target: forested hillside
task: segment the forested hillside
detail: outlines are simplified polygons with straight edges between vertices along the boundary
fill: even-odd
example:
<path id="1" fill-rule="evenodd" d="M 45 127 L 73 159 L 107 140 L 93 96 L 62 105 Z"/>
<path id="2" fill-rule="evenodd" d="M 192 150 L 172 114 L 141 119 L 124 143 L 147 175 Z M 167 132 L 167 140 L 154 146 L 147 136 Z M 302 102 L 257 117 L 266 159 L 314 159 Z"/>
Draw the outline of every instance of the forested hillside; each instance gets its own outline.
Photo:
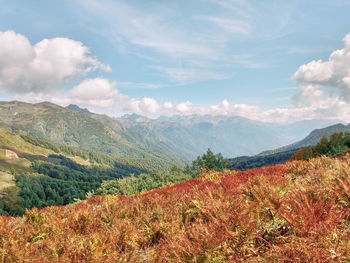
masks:
<path id="1" fill-rule="evenodd" d="M 315 146 L 305 147 L 299 149 L 291 158 L 293 160 L 308 160 L 308 159 L 324 155 L 331 156 L 335 156 L 341 154 L 350 150 L 350 132 L 345 133 L 341 132 L 337 133 L 337 132 L 329 136 L 329 141 L 326 136 L 323 136 Z"/>
<path id="2" fill-rule="evenodd" d="M 40 207 L 52 205 L 62 205 L 74 202 L 77 199 L 84 199 L 87 192 L 95 190 L 100 187 L 101 183 L 105 180 L 127 177 L 131 174 L 137 175 L 158 169 L 156 165 L 153 169 L 148 170 L 138 166 L 132 165 L 125 161 L 119 160 L 108 154 L 93 152 L 88 152 L 69 146 L 55 144 L 47 141 L 40 140 L 23 135 L 21 136 L 0 129 L 0 213 L 17 214 L 22 214 L 25 208 Z"/>
<path id="3" fill-rule="evenodd" d="M 286 162 L 287 161 L 296 153 L 298 149 L 294 149 L 292 150 L 288 150 L 286 151 L 267 154 L 251 156 L 244 156 L 228 159 L 228 168 L 234 170 L 245 170 L 251 168 L 255 168 L 264 166 L 277 164 Z"/>
<path id="4" fill-rule="evenodd" d="M 323 157 L 305 161 L 294 161 L 281 165 L 252 169 L 245 171 L 204 172 L 200 177 L 129 197 L 122 195 L 109 195 L 97 196 L 70 206 L 56 206 L 43 209 L 28 210 L 24 216 L 16 218 L 5 216 L 0 216 L 0 258 L 5 262 L 115 262 L 116 258 L 120 262 L 346 262 L 350 261 L 350 230 L 349 226 L 350 206 L 350 153 L 338 158 Z"/>
<path id="5" fill-rule="evenodd" d="M 317 144 L 324 135 L 326 138 L 330 138 L 331 135 L 335 133 L 339 133 L 341 132 L 345 133 L 350 132 L 350 126 L 339 123 L 339 124 L 329 126 L 321 129 L 317 129 L 313 130 L 310 134 L 303 139 L 299 141 L 283 147 L 274 150 L 261 152 L 260 155 L 267 155 L 275 153 L 283 152 L 293 150 L 298 150 L 299 148 L 313 146 Z"/>
<path id="6" fill-rule="evenodd" d="M 265 151 L 253 156 L 242 156 L 228 159 L 230 169 L 234 169 L 245 170 L 245 169 L 277 164 L 285 162 L 291 158 L 296 159 L 310 159 L 308 158 L 319 156 L 323 154 L 333 156 L 349 149 L 347 141 L 348 134 L 350 131 L 349 125 L 338 124 L 336 125 L 332 125 L 322 129 L 316 129 L 303 139 L 292 144 L 272 150 Z M 326 146 L 319 146 L 315 147 L 321 140 L 323 140 L 323 144 L 329 144 Z M 310 150 L 314 152 L 310 153 Z M 297 154 L 293 156 L 296 152 Z"/>

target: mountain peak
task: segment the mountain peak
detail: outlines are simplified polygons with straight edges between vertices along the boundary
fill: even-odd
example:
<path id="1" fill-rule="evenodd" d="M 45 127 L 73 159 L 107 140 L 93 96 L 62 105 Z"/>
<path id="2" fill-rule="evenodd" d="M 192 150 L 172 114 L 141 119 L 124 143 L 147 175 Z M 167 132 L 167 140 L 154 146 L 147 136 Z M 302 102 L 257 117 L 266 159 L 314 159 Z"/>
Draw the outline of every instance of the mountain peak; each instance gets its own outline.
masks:
<path id="1" fill-rule="evenodd" d="M 79 112 L 83 112 L 91 114 L 91 112 L 86 108 L 82 108 L 77 105 L 73 104 L 71 104 L 66 107 L 66 108 L 73 111 Z"/>

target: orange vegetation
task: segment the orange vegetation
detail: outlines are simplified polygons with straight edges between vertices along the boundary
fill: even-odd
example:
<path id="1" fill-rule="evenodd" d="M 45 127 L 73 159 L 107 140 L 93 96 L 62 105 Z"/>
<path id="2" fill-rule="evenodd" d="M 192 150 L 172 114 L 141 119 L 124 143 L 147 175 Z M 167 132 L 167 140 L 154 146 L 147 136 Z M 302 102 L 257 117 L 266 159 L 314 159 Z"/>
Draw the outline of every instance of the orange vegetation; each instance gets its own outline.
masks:
<path id="1" fill-rule="evenodd" d="M 292 161 L 282 165 L 252 169 L 245 171 L 226 171 L 222 173 L 204 171 L 201 177 L 139 194 L 133 197 L 119 196 L 97 196 L 74 205 L 30 210 L 22 217 L 0 216 L 0 262 L 350 262 L 350 153 L 337 159 L 322 157 L 306 161 Z"/>

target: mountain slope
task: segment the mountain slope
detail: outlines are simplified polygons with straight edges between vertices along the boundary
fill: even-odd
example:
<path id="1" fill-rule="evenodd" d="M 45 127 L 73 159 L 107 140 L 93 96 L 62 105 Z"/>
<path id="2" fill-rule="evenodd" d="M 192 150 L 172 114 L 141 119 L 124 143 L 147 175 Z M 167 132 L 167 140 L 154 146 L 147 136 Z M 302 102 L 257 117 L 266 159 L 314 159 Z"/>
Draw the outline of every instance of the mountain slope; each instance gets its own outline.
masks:
<path id="1" fill-rule="evenodd" d="M 292 155 L 297 152 L 297 150 L 303 147 L 313 146 L 317 144 L 322 137 L 322 136 L 326 136 L 328 139 L 333 133 L 346 132 L 350 132 L 350 127 L 343 124 L 336 124 L 322 129 L 318 129 L 314 130 L 307 136 L 303 139 L 295 143 L 282 147 L 278 148 L 274 150 L 265 151 L 253 156 L 242 156 L 228 159 L 229 163 L 229 169 L 233 169 L 246 170 L 244 169 L 259 167 L 267 165 L 272 165 L 285 162 L 289 160 Z"/>
<path id="2" fill-rule="evenodd" d="M 283 152 L 288 151 L 295 150 L 303 147 L 312 146 L 316 145 L 324 135 L 328 138 L 334 133 L 344 132 L 350 132 L 350 125 L 345 125 L 340 123 L 338 124 L 332 125 L 321 129 L 317 129 L 313 130 L 310 134 L 303 139 L 295 143 L 269 151 L 265 151 L 259 154 L 260 156 Z"/>
<path id="3" fill-rule="evenodd" d="M 183 160 L 171 153 L 158 147 L 151 148 L 140 143 L 128 141 L 124 134 L 127 133 L 126 128 L 115 120 L 108 126 L 104 124 L 112 119 L 103 115 L 95 115 L 82 111 L 70 110 L 48 102 L 33 104 L 14 102 L 0 102 L 0 126 L 18 134 L 28 135 L 36 138 L 48 140 L 58 143 L 78 147 L 85 150 L 92 151 L 96 151 L 109 153 L 118 158 L 122 158 L 130 160 L 134 162 L 143 163 L 146 168 L 150 168 L 153 165 L 155 169 L 161 169 L 163 166 L 168 167 L 175 163 L 182 164 Z"/>
<path id="4" fill-rule="evenodd" d="M 228 159 L 228 169 L 237 170 L 245 170 L 251 168 L 255 168 L 269 165 L 273 165 L 286 162 L 287 161 L 297 152 L 297 149 L 293 149 L 291 150 L 290 150 L 278 152 L 267 154 L 262 155 L 246 156 L 242 156 Z"/>

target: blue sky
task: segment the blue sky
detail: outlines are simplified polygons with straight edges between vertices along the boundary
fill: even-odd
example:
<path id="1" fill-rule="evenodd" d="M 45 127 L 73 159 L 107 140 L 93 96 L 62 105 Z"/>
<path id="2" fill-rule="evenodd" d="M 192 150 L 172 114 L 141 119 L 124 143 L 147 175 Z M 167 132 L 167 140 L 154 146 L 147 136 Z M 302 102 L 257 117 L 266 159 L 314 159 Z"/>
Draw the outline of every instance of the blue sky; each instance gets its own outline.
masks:
<path id="1" fill-rule="evenodd" d="M 298 1 L 224 0 L 166 1 L 116 1 L 108 0 L 34 1 L 0 0 L 2 8 L 0 12 L 0 72 L 0 100 L 17 99 L 32 102 L 47 100 L 64 105 L 74 102 L 95 111 L 115 115 L 134 112 L 152 117 L 176 114 L 214 114 L 238 115 L 254 119 L 279 122 L 316 118 L 335 118 L 349 121 L 350 113 L 347 78 L 350 74 L 347 54 L 350 50 L 343 39 L 350 31 L 350 1 L 316 1 L 310 0 Z M 338 50 L 343 50 L 343 57 L 339 60 L 331 60 L 330 55 Z M 54 59 L 52 54 L 64 54 L 66 60 Z M 325 79 L 321 77 L 329 71 L 334 72 Z M 342 67 L 342 75 L 333 71 Z M 10 44 L 14 41 L 18 44 L 16 49 Z M 71 54 L 66 54 L 65 50 L 70 50 Z"/>

